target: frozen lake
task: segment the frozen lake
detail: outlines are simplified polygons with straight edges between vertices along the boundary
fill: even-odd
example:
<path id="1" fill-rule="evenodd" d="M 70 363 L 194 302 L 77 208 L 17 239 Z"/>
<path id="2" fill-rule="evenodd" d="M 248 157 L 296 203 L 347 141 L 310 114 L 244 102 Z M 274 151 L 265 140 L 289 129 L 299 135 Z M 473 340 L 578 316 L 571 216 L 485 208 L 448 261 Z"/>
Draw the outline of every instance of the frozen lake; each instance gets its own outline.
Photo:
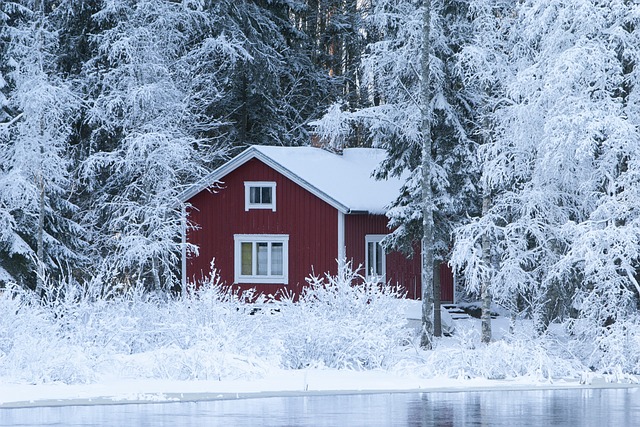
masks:
<path id="1" fill-rule="evenodd" d="M 599 389 L 433 393 L 331 395 L 262 398 L 218 401 L 150 404 L 0 409 L 0 425 L 5 426 L 217 426 L 454 426 L 460 425 L 523 426 L 529 425 L 566 426 L 571 425 L 594 426 L 613 425 L 618 427 L 637 425 L 640 418 L 640 391 L 635 388 L 620 389 Z"/>

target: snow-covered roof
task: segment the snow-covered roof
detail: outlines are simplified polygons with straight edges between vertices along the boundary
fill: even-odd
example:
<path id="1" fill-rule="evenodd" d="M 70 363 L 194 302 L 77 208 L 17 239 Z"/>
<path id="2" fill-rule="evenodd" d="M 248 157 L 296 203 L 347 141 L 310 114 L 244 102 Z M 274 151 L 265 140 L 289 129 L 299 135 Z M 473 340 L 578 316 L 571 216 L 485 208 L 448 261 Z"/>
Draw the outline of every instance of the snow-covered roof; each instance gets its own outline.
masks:
<path id="1" fill-rule="evenodd" d="M 385 150 L 369 148 L 349 148 L 344 150 L 342 154 L 335 154 L 319 148 L 311 147 L 294 147 L 252 146 L 211 173 L 200 183 L 190 188 L 181 195 L 181 200 L 186 201 L 204 189 L 219 181 L 225 182 L 223 177 L 251 159 L 256 158 L 290 179 L 344 213 L 365 212 L 376 214 L 384 214 L 391 203 L 398 195 L 404 180 L 395 177 L 384 180 L 376 180 L 373 176 L 374 171 L 386 157 Z"/>

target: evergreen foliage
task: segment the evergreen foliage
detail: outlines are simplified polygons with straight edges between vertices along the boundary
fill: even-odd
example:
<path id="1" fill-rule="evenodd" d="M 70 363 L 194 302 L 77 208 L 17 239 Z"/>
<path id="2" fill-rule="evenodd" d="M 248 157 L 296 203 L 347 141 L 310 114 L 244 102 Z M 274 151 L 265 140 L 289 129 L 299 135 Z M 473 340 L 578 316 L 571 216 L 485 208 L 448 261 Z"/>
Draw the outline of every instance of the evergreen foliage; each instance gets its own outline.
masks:
<path id="1" fill-rule="evenodd" d="M 0 82 L 4 95 L 0 98 L 4 120 L 0 127 L 0 280 L 4 282 L 11 280 L 28 287 L 34 287 L 41 284 L 45 275 L 53 277 L 71 273 L 83 266 L 83 230 L 73 217 L 78 208 L 69 198 L 73 188 L 73 164 L 69 144 L 74 117 L 81 106 L 81 100 L 68 81 L 59 77 L 57 66 L 57 34 L 50 21 L 48 11 L 30 2 L 24 4 L 5 2 L 1 12 L 6 24 L 1 30 L 3 67 L 7 79 Z"/>

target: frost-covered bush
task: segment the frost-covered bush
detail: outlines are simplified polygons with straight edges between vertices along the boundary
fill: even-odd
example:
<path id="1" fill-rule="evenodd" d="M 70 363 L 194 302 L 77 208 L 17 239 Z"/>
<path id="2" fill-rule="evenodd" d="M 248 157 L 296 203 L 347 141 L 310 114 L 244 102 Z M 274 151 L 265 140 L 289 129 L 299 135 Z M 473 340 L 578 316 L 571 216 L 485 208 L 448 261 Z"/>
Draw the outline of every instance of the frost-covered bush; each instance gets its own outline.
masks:
<path id="1" fill-rule="evenodd" d="M 0 377 L 33 383 L 53 382 L 84 383 L 106 378 L 160 378 L 190 380 L 197 379 L 249 379 L 261 375 L 269 368 L 299 368 L 313 366 L 360 369 L 376 368 L 388 365 L 400 344 L 409 337 L 397 292 L 386 285 L 364 280 L 349 268 L 343 268 L 337 277 L 311 278 L 309 290 L 296 303 L 292 299 L 267 303 L 250 292 L 239 294 L 220 284 L 214 271 L 212 280 L 179 296 L 171 297 L 151 294 L 136 286 L 105 294 L 99 280 L 82 286 L 75 284 L 46 284 L 44 298 L 40 299 L 26 289 L 10 287 L 0 295 Z"/>
<path id="2" fill-rule="evenodd" d="M 481 343 L 477 321 L 457 322 L 454 337 L 437 339 L 434 351 L 421 351 L 407 325 L 402 303 L 396 290 L 386 285 L 366 280 L 346 266 L 335 276 L 311 277 L 309 287 L 299 300 L 265 301 L 250 292 L 234 292 L 214 279 L 181 295 L 172 297 L 147 293 L 139 286 L 104 295 L 99 281 L 82 286 L 72 283 L 45 286 L 44 299 L 21 287 L 9 286 L 0 292 L 0 380 L 30 383 L 86 383 L 110 379 L 161 379 L 195 380 L 255 379 L 274 369 L 299 369 L 311 367 L 346 369 L 387 369 L 400 374 L 428 378 L 513 378 L 526 376 L 545 381 L 560 378 L 605 374 L 615 381 L 640 371 L 640 317 L 632 316 L 594 330 L 588 321 L 575 320 L 563 331 L 558 324 L 547 334 L 534 338 L 530 323 L 517 335 L 511 335 L 486 345 Z"/>
<path id="3" fill-rule="evenodd" d="M 0 376 L 33 383 L 61 381 L 67 383 L 84 383 L 94 380 L 93 367 L 82 347 L 66 338 L 63 329 L 64 322 L 50 306 L 42 305 L 32 292 L 26 291 L 20 287 L 10 285 L 0 292 Z"/>
<path id="4" fill-rule="evenodd" d="M 288 298 L 276 304 L 281 312 L 273 316 L 277 321 L 276 330 L 282 352 L 281 365 L 286 368 L 303 368 L 311 366 L 324 366 L 336 368 L 361 369 L 369 369 L 387 366 L 394 356 L 399 345 L 410 337 L 397 290 L 387 285 L 363 278 L 347 264 L 340 268 L 337 276 L 312 277 L 308 279 L 310 286 L 297 303 Z"/>
<path id="5" fill-rule="evenodd" d="M 572 351 L 579 355 L 592 370 L 599 373 L 613 375 L 615 380 L 621 380 L 628 374 L 640 374 L 640 318 L 637 314 L 596 328 L 588 319 L 576 319 L 568 323 L 568 327 L 573 336 L 570 344 Z"/>
<path id="6" fill-rule="evenodd" d="M 250 378 L 263 373 L 266 361 L 278 358 L 270 355 L 273 349 L 253 337 L 263 336 L 261 315 L 249 316 L 251 307 L 245 301 L 253 297 L 248 293 L 242 296 L 214 283 L 205 283 L 197 290 L 193 289 L 185 296 L 169 298 L 143 292 L 142 287 L 134 287 L 117 294 L 104 295 L 96 291 L 99 287 L 92 284 L 82 287 L 77 284 L 47 285 L 44 299 L 36 298 L 32 292 L 12 286 L 0 294 L 0 377 L 35 383 L 51 382 L 78 383 L 92 382 L 102 377 L 194 379 Z"/>
<path id="7" fill-rule="evenodd" d="M 430 378 L 440 377 L 453 378 L 475 378 L 502 379 L 522 377 L 531 377 L 544 381 L 561 378 L 579 378 L 587 368 L 568 351 L 566 344 L 551 336 L 547 335 L 532 339 L 530 334 L 511 337 L 486 344 L 480 342 L 479 330 L 459 326 L 453 339 L 440 340 L 435 351 L 415 354 L 415 356 L 402 359 L 392 370 L 402 374 Z"/>

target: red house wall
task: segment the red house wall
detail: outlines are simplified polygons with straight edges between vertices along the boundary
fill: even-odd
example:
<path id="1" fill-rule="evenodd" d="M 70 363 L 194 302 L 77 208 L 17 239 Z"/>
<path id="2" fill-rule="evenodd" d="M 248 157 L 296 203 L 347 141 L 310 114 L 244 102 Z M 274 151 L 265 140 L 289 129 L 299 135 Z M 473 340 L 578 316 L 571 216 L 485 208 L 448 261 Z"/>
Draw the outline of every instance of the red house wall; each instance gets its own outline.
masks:
<path id="1" fill-rule="evenodd" d="M 355 269 L 361 264 L 364 274 L 365 258 L 365 236 L 369 234 L 386 234 L 390 231 L 387 227 L 388 219 L 383 215 L 355 215 L 345 215 L 345 239 L 347 260 L 352 260 Z M 416 253 L 412 259 L 407 259 L 401 252 L 390 252 L 386 258 L 386 278 L 393 284 L 399 284 L 406 290 L 408 298 L 419 299 L 421 294 L 420 274 L 421 270 L 419 253 Z"/>
<path id="2" fill-rule="evenodd" d="M 274 284 L 237 284 L 240 289 L 254 288 L 261 293 L 274 295 L 285 288 L 299 295 L 305 280 L 314 270 L 317 275 L 326 272 L 337 274 L 337 239 L 338 227 L 337 210 L 281 174 L 254 158 L 223 177 L 223 188 L 214 194 L 204 190 L 190 199 L 189 220 L 200 228 L 187 232 L 187 240 L 200 248 L 198 257 L 191 257 L 187 263 L 187 280 L 193 282 L 209 274 L 211 259 L 215 257 L 215 263 L 224 282 L 229 285 L 234 283 L 234 234 L 289 234 L 288 285 Z M 244 181 L 276 181 L 276 212 L 263 209 L 245 211 Z"/>
<path id="3" fill-rule="evenodd" d="M 361 264 L 364 274 L 365 258 L 365 236 L 369 234 L 386 234 L 390 231 L 387 227 L 388 219 L 383 215 L 345 215 L 345 240 L 347 260 L 351 260 L 355 269 Z M 421 299 L 421 267 L 420 248 L 418 244 L 411 259 L 400 252 L 396 251 L 391 252 L 386 255 L 386 279 L 392 284 L 400 284 L 407 293 L 407 298 L 414 299 Z M 450 268 L 446 263 L 442 263 L 440 267 L 441 293 L 441 301 L 446 302 L 453 302 L 453 274 Z"/>
<path id="4" fill-rule="evenodd" d="M 215 258 L 215 265 L 224 283 L 231 286 L 234 282 L 234 234 L 289 234 L 288 285 L 274 284 L 234 284 L 240 289 L 254 288 L 260 293 L 272 296 L 284 290 L 299 295 L 309 275 L 313 272 L 319 275 L 329 272 L 334 275 L 337 271 L 338 223 L 337 210 L 283 175 L 256 159 L 252 159 L 224 177 L 222 187 L 214 193 L 202 191 L 190 199 L 189 220 L 198 227 L 187 231 L 187 241 L 199 247 L 199 256 L 190 256 L 187 262 L 187 281 L 196 282 L 209 275 L 211 259 Z M 354 268 L 365 265 L 365 235 L 370 234 L 388 234 L 387 219 L 384 215 L 345 214 L 345 243 L 347 260 L 352 260 Z M 408 298 L 419 299 L 421 294 L 420 275 L 419 247 L 413 258 L 409 259 L 399 252 L 387 253 L 387 280 L 404 286 Z M 245 211 L 244 181 L 276 181 L 276 212 L 265 209 L 260 209 Z M 453 276 L 449 267 L 443 264 L 441 268 L 442 301 L 453 301 Z"/>

